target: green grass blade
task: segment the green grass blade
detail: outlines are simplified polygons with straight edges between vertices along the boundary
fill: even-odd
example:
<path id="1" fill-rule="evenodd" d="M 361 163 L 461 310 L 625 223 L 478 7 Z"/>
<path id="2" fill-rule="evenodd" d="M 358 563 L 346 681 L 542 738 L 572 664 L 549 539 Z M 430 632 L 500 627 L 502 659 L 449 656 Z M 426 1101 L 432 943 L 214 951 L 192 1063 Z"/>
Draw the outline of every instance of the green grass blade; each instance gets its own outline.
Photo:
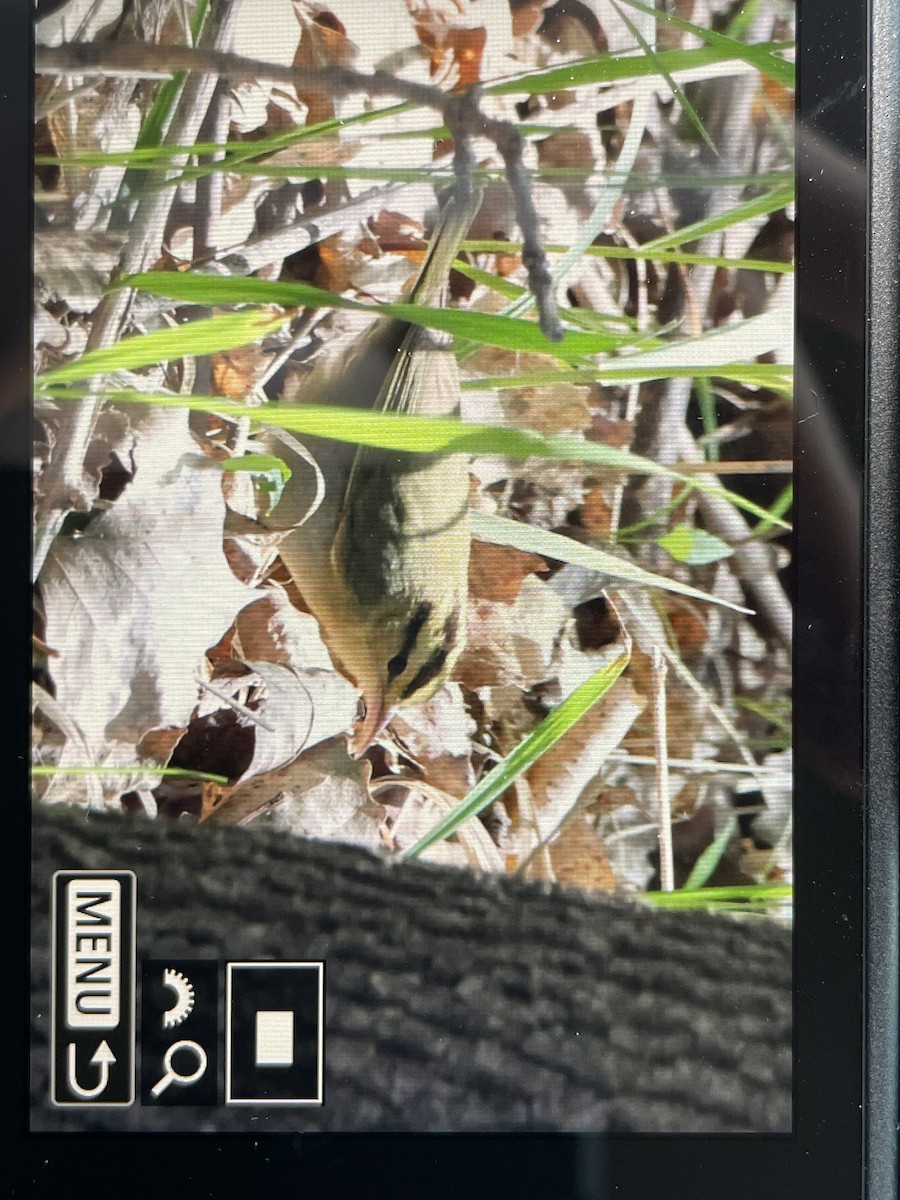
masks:
<path id="1" fill-rule="evenodd" d="M 369 312 L 374 316 L 392 317 L 424 327 L 439 330 L 467 340 L 508 349 L 547 353 L 567 360 L 608 351 L 633 343 L 634 338 L 617 332 L 599 333 L 567 331 L 560 342 L 552 343 L 544 336 L 536 322 L 461 309 L 448 309 L 404 303 L 364 304 L 307 284 L 273 281 L 244 277 L 222 277 L 176 272 L 151 272 L 133 276 L 119 284 L 187 303 L 212 305 L 255 304 L 278 304 L 290 307 L 324 307 Z M 655 345 L 652 339 L 644 339 L 645 344 Z"/>
<path id="2" fill-rule="evenodd" d="M 472 534 L 479 540 L 509 546 L 548 558 L 577 565 L 608 576 L 623 584 L 659 589 L 730 608 L 749 615 L 752 611 L 677 581 L 645 570 L 630 560 L 540 528 L 493 515 L 473 512 L 471 516 Z"/>
<path id="3" fill-rule="evenodd" d="M 719 65 L 724 68 L 723 75 L 729 67 L 743 69 L 746 63 L 746 47 L 738 42 L 735 47 L 707 46 L 694 49 L 660 51 L 655 62 L 642 55 L 627 55 L 615 53 L 602 53 L 588 59 L 488 84 L 484 90 L 491 95 L 538 95 L 568 90 L 576 87 L 609 83 L 658 75 L 661 67 L 669 73 Z M 774 53 L 787 47 L 786 43 L 762 43 L 756 50 Z"/>
<path id="4" fill-rule="evenodd" d="M 768 885 L 731 886 L 691 890 L 681 889 L 671 892 L 648 892 L 640 898 L 657 908 L 672 909 L 700 909 L 739 905 L 748 909 L 775 906 L 792 899 L 793 887 L 787 884 L 772 884 Z"/>
<path id="5" fill-rule="evenodd" d="M 705 374 L 723 373 L 723 364 L 750 362 L 760 356 L 778 351 L 792 353 L 793 345 L 790 315 L 784 311 L 784 306 L 774 306 L 770 311 L 744 320 L 733 326 L 725 326 L 707 331 L 696 337 L 682 339 L 616 359 L 613 369 L 619 368 L 631 372 L 650 371 L 646 378 L 658 378 L 655 372 L 660 369 L 682 369 L 688 374 L 699 368 L 706 368 Z"/>
<path id="6" fill-rule="evenodd" d="M 793 505 L 793 483 L 789 482 L 782 490 L 779 495 L 770 507 L 768 511 L 770 515 L 755 526 L 751 536 L 755 538 L 766 535 L 776 527 L 775 520 L 784 517 Z"/>
<path id="7" fill-rule="evenodd" d="M 712 875 L 722 858 L 737 829 L 737 818 L 732 818 L 715 838 L 711 844 L 707 846 L 697 859 L 684 885 L 683 890 L 688 892 L 702 889 Z"/>
<path id="8" fill-rule="evenodd" d="M 242 405 L 212 396 L 184 396 L 123 389 L 109 393 L 118 404 L 129 402 L 244 416 L 296 432 L 357 444 L 418 453 L 499 455 L 514 458 L 542 457 L 572 462 L 588 462 L 615 471 L 672 478 L 708 494 L 719 496 L 758 517 L 772 518 L 769 511 L 717 484 L 686 476 L 639 455 L 567 435 L 548 437 L 529 431 L 507 427 L 465 423 L 453 418 L 434 418 L 313 404 L 296 406 L 271 405 L 263 408 Z M 84 398 L 81 390 L 45 387 L 45 395 L 58 401 Z M 38 386 L 50 380 L 49 373 L 38 378 Z M 786 529 L 791 527 L 785 522 L 779 522 Z"/>
<path id="9" fill-rule="evenodd" d="M 643 382 L 648 380 L 687 377 L 731 380 L 755 388 L 762 388 L 791 395 L 793 383 L 793 371 L 787 364 L 757 363 L 688 364 L 680 365 L 657 362 L 650 367 L 634 368 L 616 365 L 630 360 L 623 358 L 611 360 L 614 365 L 549 372 L 534 372 L 515 375 L 482 377 L 464 380 L 461 385 L 463 391 L 482 391 L 488 389 L 517 389 L 523 387 L 552 386 L 565 382 L 589 386 L 596 382 L 610 383 L 621 382 Z"/>
<path id="10" fill-rule="evenodd" d="M 642 245 L 637 247 L 607 246 L 590 246 L 583 251 L 588 256 L 617 260 L 652 259 L 663 264 L 706 265 L 732 270 L 747 270 L 789 275 L 795 270 L 792 263 L 696 254 L 669 250 L 649 252 Z M 462 243 L 461 249 L 471 253 L 520 254 L 523 244 L 495 239 L 469 239 Z M 570 247 L 557 244 L 548 244 L 544 247 L 548 254 L 565 253 Z"/>
<path id="11" fill-rule="evenodd" d="M 466 798 L 414 845 L 400 855 L 403 860 L 415 858 L 431 846 L 455 832 L 463 822 L 475 816 L 504 793 L 519 776 L 528 769 L 605 695 L 627 666 L 630 654 L 624 653 L 611 663 L 607 664 L 582 684 L 552 712 L 504 759 L 493 768 L 472 790 Z"/>
<path id="12" fill-rule="evenodd" d="M 619 528 L 616 535 L 617 540 L 626 542 L 640 540 L 635 536 L 642 531 L 656 526 L 662 523 L 668 515 L 677 509 L 690 493 L 691 489 L 686 485 L 677 490 L 668 503 L 637 522 Z"/>
<path id="13" fill-rule="evenodd" d="M 707 235 L 758 217 L 770 214 L 791 204 L 794 198 L 794 187 L 792 183 L 777 186 L 758 197 L 738 205 L 716 216 L 693 223 L 673 232 L 643 244 L 641 251 L 646 256 L 651 256 L 661 250 L 699 240 Z"/>
<path id="14" fill-rule="evenodd" d="M 186 72 L 178 72 L 162 84 L 155 99 L 141 125 L 135 146 L 136 152 L 153 152 L 162 143 L 169 120 L 184 86 Z M 143 183 L 142 177 L 133 167 L 123 175 L 114 206 L 121 211 L 122 205 L 127 203 L 130 196 L 141 188 Z M 192 44 L 196 47 L 209 7 L 209 0 L 200 0 L 190 22 Z"/>
<path id="15" fill-rule="evenodd" d="M 614 9 L 631 33 L 649 60 L 657 64 L 658 72 L 664 79 L 686 115 L 704 142 L 718 159 L 718 150 L 705 127 L 702 120 L 681 86 L 667 69 L 659 54 L 643 35 L 635 24 L 614 0 L 611 0 Z"/>
<path id="16" fill-rule="evenodd" d="M 658 20 L 701 39 L 709 46 L 727 50 L 735 57 L 740 58 L 782 86 L 792 89 L 795 84 L 795 68 L 793 63 L 780 57 L 768 47 L 762 47 L 757 44 L 747 44 L 734 38 L 695 24 L 669 11 L 664 13 L 636 0 L 622 0 L 629 6 L 648 15 L 652 15 Z M 783 45 L 779 49 L 789 48 Z"/>
<path id="17" fill-rule="evenodd" d="M 165 129 L 186 77 L 185 72 L 179 72 L 162 84 L 153 103 L 142 124 L 136 143 L 136 149 L 141 150 L 158 147 L 162 141 Z M 209 8 L 209 0 L 200 0 L 191 20 L 191 37 L 193 45 L 196 46 Z"/>
<path id="18" fill-rule="evenodd" d="M 192 181 L 213 170 L 226 170 L 238 168 L 242 164 L 250 164 L 260 158 L 303 142 L 340 134 L 346 129 L 376 121 L 382 118 L 397 115 L 414 107 L 408 101 L 383 108 L 364 112 L 345 118 L 333 118 L 300 128 L 292 129 L 254 141 L 229 143 L 227 157 L 224 161 L 186 168 L 183 173 L 171 181 L 174 185 Z M 252 174 L 251 170 L 243 173 Z"/>
<path id="19" fill-rule="evenodd" d="M 676 526 L 663 536 L 655 540 L 656 544 L 665 550 L 676 561 L 691 566 L 704 566 L 734 555 L 734 548 L 720 538 L 699 527 L 683 523 Z"/>
<path id="20" fill-rule="evenodd" d="M 29 769 L 33 777 L 56 777 L 69 775 L 78 777 L 106 775 L 150 774 L 165 777 L 178 777 L 196 779 L 226 785 L 231 781 L 227 777 L 207 772 L 182 768 L 158 767 L 138 764 L 128 766 L 112 767 L 75 767 L 33 766 Z"/>
<path id="21" fill-rule="evenodd" d="M 411 107 L 407 102 L 384 109 L 361 113 L 344 119 L 333 119 L 272 135 L 255 141 L 199 142 L 189 145 L 176 145 L 163 143 L 158 140 L 139 138 L 134 150 L 113 152 L 91 151 L 64 156 L 52 155 L 36 155 L 35 162 L 39 165 L 56 165 L 61 163 L 96 167 L 120 165 L 157 169 L 165 166 L 172 158 L 223 153 L 227 156 L 222 160 L 206 166 L 186 169 L 186 175 L 193 177 L 211 169 L 227 170 L 288 148 L 302 142 L 341 132 L 350 127 L 402 112 Z M 170 183 L 181 183 L 183 177 L 178 178 Z"/>
<path id="22" fill-rule="evenodd" d="M 720 456 L 719 451 L 718 429 L 715 410 L 715 400 L 708 376 L 694 376 L 694 389 L 697 395 L 705 439 L 705 449 L 707 460 L 714 462 L 718 461 Z"/>
<path id="23" fill-rule="evenodd" d="M 77 381 L 120 370 L 132 370 L 188 356 L 199 356 L 252 344 L 285 322 L 283 315 L 257 310 L 249 312 L 223 315 L 191 322 L 173 329 L 165 329 L 127 338 L 110 347 L 88 352 L 79 359 L 48 371 L 37 379 L 38 387 Z M 171 397 L 177 404 L 188 397 Z"/>
<path id="24" fill-rule="evenodd" d="M 527 291 L 526 287 L 494 274 L 480 269 L 472 264 L 457 259 L 452 266 L 455 271 L 477 284 L 497 293 L 507 299 L 515 300 L 524 295 Z"/>

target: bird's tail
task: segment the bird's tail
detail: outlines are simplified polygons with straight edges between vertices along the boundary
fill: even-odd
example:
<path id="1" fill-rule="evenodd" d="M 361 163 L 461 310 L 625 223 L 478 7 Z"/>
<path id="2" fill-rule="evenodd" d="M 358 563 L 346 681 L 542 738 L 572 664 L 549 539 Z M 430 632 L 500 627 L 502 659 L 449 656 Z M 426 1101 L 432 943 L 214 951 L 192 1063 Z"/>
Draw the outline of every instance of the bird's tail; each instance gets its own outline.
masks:
<path id="1" fill-rule="evenodd" d="M 459 246 L 471 227 L 481 203 L 481 191 L 469 185 L 462 189 L 457 185 L 451 197 L 445 204 L 439 215 L 424 261 L 409 297 L 409 302 L 422 305 L 433 305 L 440 302 L 445 292 L 450 270 L 459 250 Z"/>

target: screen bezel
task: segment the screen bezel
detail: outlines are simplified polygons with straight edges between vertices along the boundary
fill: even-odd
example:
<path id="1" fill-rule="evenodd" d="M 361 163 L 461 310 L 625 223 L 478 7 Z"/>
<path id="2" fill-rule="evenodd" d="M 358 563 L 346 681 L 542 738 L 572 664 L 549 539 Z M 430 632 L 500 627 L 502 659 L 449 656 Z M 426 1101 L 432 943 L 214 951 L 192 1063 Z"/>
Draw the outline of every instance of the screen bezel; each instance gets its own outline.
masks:
<path id="1" fill-rule="evenodd" d="M 163 1147 L 145 1135 L 27 1135 L 27 936 L 28 812 L 24 720 L 7 761 L 9 816 L 4 884 L 14 937 L 9 980 L 23 1025 L 2 1030 L 10 1083 L 3 1090 L 5 1143 L 16 1152 L 18 1177 L 32 1194 L 56 1195 L 103 1159 L 103 1189 L 163 1187 L 172 1195 L 276 1192 L 281 1188 L 344 1192 L 365 1179 L 372 1195 L 374 1167 L 392 1194 L 417 1193 L 423 1182 L 470 1195 L 504 1186 L 525 1195 L 630 1196 L 687 1194 L 852 1196 L 861 1194 L 864 1152 L 864 949 L 889 955 L 880 976 L 869 974 L 869 1006 L 891 1002 L 890 934 L 897 917 L 889 886 L 896 873 L 896 818 L 889 813 L 891 758 L 873 754 L 865 797 L 864 693 L 866 568 L 863 537 L 866 503 L 868 277 L 873 258 L 867 201 L 871 78 L 867 5 L 804 0 L 799 21 L 798 159 L 797 474 L 796 759 L 795 1124 L 792 1136 L 390 1135 L 168 1135 Z M 28 415 L 30 234 L 8 247 L 0 335 L 8 391 L 3 416 L 3 481 L 8 539 L 18 558 L 4 591 L 7 636 L 22 661 L 21 712 L 25 712 L 26 667 L 17 650 L 29 644 L 27 585 L 30 435 Z M 9 9 L 1 46 L 7 102 L 7 181 L 0 193 L 5 230 L 30 230 L 30 30 L 27 4 Z M 869 1076 L 869 1096 L 890 1087 L 891 1023 L 881 1022 L 876 1038 L 886 1068 Z M 895 552 L 896 482 L 892 501 L 880 504 L 882 553 Z M 883 348 L 871 361 L 884 376 L 877 400 L 880 422 L 896 393 L 896 373 L 888 380 Z M 889 113 L 873 143 L 896 173 L 896 147 L 891 161 Z M 890 731 L 890 703 L 869 698 L 868 713 L 881 721 L 879 737 Z M 880 627 L 895 603 L 890 587 L 870 614 L 870 628 Z M 875 63 L 881 89 L 897 77 L 896 55 Z M 883 1145 L 890 1113 L 880 1112 L 882 1142 L 869 1124 L 869 1155 Z M 898 5 L 882 0 L 873 7 L 884 30 Z M 882 212 L 898 192 L 882 186 L 874 195 Z M 879 227 L 873 210 L 873 230 L 895 239 L 897 222 Z M 896 666 L 878 654 L 887 678 L 896 681 Z M 884 294 L 872 310 L 890 322 Z M 843 470 L 838 480 L 827 469 L 836 455 Z M 874 769 L 882 773 L 882 790 L 872 787 Z M 165 1148 L 165 1180 L 155 1174 Z M 865 799 L 871 843 L 866 855 Z M 880 903 L 864 907 L 872 887 Z M 840 527 L 822 517 L 823 504 Z"/>

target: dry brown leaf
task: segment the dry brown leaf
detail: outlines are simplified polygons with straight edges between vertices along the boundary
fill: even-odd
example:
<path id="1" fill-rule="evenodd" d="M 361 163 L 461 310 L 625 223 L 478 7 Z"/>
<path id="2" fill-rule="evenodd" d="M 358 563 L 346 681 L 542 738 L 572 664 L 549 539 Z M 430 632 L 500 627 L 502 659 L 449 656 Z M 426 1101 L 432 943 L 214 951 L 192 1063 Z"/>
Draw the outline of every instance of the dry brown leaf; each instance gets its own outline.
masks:
<path id="1" fill-rule="evenodd" d="M 421 769 L 427 782 L 447 794 L 463 799 L 475 782 L 471 761 L 472 739 L 477 727 L 467 712 L 462 692 L 458 684 L 451 683 L 446 685 L 425 703 L 401 710 L 392 720 L 391 727 L 401 740 L 406 753 Z"/>
<path id="2" fill-rule="evenodd" d="M 454 670 L 454 678 L 472 691 L 506 685 L 522 686 L 524 682 L 521 676 L 513 644 L 509 621 L 499 604 L 486 601 L 477 601 L 469 606 L 467 644 Z"/>
<path id="3" fill-rule="evenodd" d="M 349 39 L 342 21 L 324 5 L 315 5 L 305 0 L 294 0 L 294 10 L 301 27 L 301 36 L 292 65 L 299 69 L 308 68 L 317 69 L 328 66 L 352 67 L 358 53 L 357 47 Z M 298 83 L 297 92 L 299 99 L 308 106 L 307 124 L 312 125 L 335 117 L 334 98 L 327 90 Z"/>
<path id="4" fill-rule="evenodd" d="M 403 250 L 408 249 L 418 251 L 422 251 L 425 233 L 421 223 L 404 214 L 390 209 L 382 208 L 369 222 L 369 227 L 382 250 L 397 249 Z"/>
<path id="5" fill-rule="evenodd" d="M 625 592 L 612 586 L 607 592 L 623 624 L 633 638 L 632 656 L 626 673 L 641 695 L 648 698 L 654 695 L 653 666 L 654 647 L 669 650 L 666 629 L 649 596 L 636 592 Z M 671 669 L 667 676 L 665 693 L 668 755 L 675 758 L 694 758 L 694 745 L 703 729 L 708 712 L 696 693 Z M 636 722 L 626 741 L 627 748 L 634 754 L 655 754 L 652 714 L 649 709 Z"/>
<path id="6" fill-rule="evenodd" d="M 703 650 L 708 643 L 708 628 L 701 614 L 694 609 L 670 600 L 666 605 L 668 621 L 676 640 L 680 657 L 686 658 Z"/>
<path id="7" fill-rule="evenodd" d="M 233 400 L 244 401 L 250 395 L 271 361 L 271 356 L 259 344 L 215 353 L 211 357 L 212 394 Z"/>
<path id="8" fill-rule="evenodd" d="M 379 790 L 403 786 L 409 788 L 409 794 L 390 829 L 391 847 L 398 850 L 407 849 L 424 836 L 455 807 L 457 797 L 443 793 L 436 787 L 413 780 L 387 780 L 375 785 L 377 795 Z M 444 839 L 435 843 L 421 854 L 422 860 L 443 865 L 467 866 L 474 870 L 496 873 L 505 872 L 504 858 L 479 817 L 471 817 L 460 826 L 452 839 Z"/>
<path id="9" fill-rule="evenodd" d="M 473 691 L 481 687 L 512 684 L 526 689 L 548 678 L 561 631 L 569 616 L 569 608 L 547 584 L 531 575 L 523 581 L 515 604 L 476 601 L 470 606 L 466 646 L 453 676 Z"/>
<path id="10" fill-rule="evenodd" d="M 612 520 L 612 509 L 603 490 L 596 486 L 586 494 L 581 512 L 582 524 L 595 537 L 604 538 L 610 533 Z"/>
<path id="11" fill-rule="evenodd" d="M 593 417 L 590 427 L 586 435 L 588 440 L 600 443 L 611 448 L 628 449 L 631 445 L 634 435 L 634 422 L 622 419 L 614 419 L 602 414 L 598 414 Z"/>
<path id="12" fill-rule="evenodd" d="M 108 78 L 73 102 L 49 112 L 47 122 L 57 153 L 63 161 L 60 169 L 61 189 L 73 203 L 76 212 L 75 229 L 81 231 L 90 229 L 102 208 L 115 200 L 126 169 L 124 165 L 110 164 L 98 167 L 87 167 L 77 161 L 77 156 L 87 153 L 128 153 L 134 149 L 140 131 L 141 112 L 133 101 L 134 89 L 132 81 Z"/>
<path id="13" fill-rule="evenodd" d="M 583 387 L 563 383 L 547 387 L 538 386 L 515 389 L 503 394 L 502 400 L 504 409 L 513 423 L 549 436 L 565 432 L 581 432 L 591 427 L 591 413 L 588 401 L 589 392 Z"/>
<path id="14" fill-rule="evenodd" d="M 318 261 L 311 281 L 318 287 L 340 294 L 349 289 L 359 268 L 369 261 L 369 257 L 359 248 L 353 245 L 341 234 L 325 239 L 317 245 Z"/>
<path id="15" fill-rule="evenodd" d="M 407 0 L 407 6 L 415 22 L 416 33 L 423 46 L 430 52 L 430 74 L 439 86 L 464 89 L 486 78 L 504 73 L 504 66 L 509 69 L 513 43 L 513 25 L 508 6 L 489 0 Z"/>
<path id="16" fill-rule="evenodd" d="M 228 799 L 231 793 L 231 788 L 204 779 L 202 783 L 201 796 L 201 805 L 199 817 L 201 821 L 208 820 L 216 810 L 220 808 Z"/>
<path id="17" fill-rule="evenodd" d="M 591 170 L 595 163 L 595 143 L 583 130 L 565 129 L 557 131 L 538 142 L 537 147 L 539 164 L 546 169 L 561 168 Z"/>
<path id="18" fill-rule="evenodd" d="M 442 40 L 429 43 L 424 36 L 423 41 L 431 50 L 431 75 L 441 77 L 450 77 L 455 80 L 454 87 L 458 90 L 464 90 L 479 82 L 484 51 L 487 39 L 487 30 L 483 27 L 469 28 L 456 28 L 444 30 Z"/>
<path id="19" fill-rule="evenodd" d="M 50 229 L 36 230 L 33 245 L 33 266 L 35 283 L 39 285 L 49 298 L 65 304 L 69 310 L 88 313 L 98 304 L 122 252 L 124 240 L 121 236 L 102 232 L 74 232 L 70 229 Z"/>
<path id="20" fill-rule="evenodd" d="M 318 623 L 311 614 L 298 611 L 282 588 L 270 588 L 239 614 L 236 624 L 236 639 L 243 658 L 249 660 L 276 662 L 299 670 L 312 669 L 332 670 L 333 664 L 319 632 Z"/>
<path id="21" fill-rule="evenodd" d="M 202 720 L 222 707 L 222 695 L 236 700 L 239 694 L 250 693 L 250 697 L 239 701 L 255 719 L 238 716 L 239 723 L 249 727 L 253 736 L 252 759 L 239 777 L 238 782 L 272 771 L 294 760 L 303 750 L 347 731 L 356 716 L 357 690 L 334 669 L 298 669 L 272 662 L 252 661 L 239 664 L 231 662 L 221 664 L 213 674 L 207 696 L 198 709 L 197 720 Z M 213 763 L 206 767 L 219 774 Z M 236 675 L 235 667 L 244 668 Z"/>
<path id="22" fill-rule="evenodd" d="M 551 0 L 526 0 L 526 2 L 515 7 L 512 16 L 512 31 L 515 38 L 526 37 L 536 32 L 543 20 L 544 16 L 543 9 L 548 6 Z"/>
<path id="23" fill-rule="evenodd" d="M 558 882 L 588 890 L 614 891 L 618 883 L 608 858 L 603 840 L 583 814 L 578 814 L 563 825 L 559 834 L 550 845 L 550 856 L 554 876 Z"/>
<path id="24" fill-rule="evenodd" d="M 795 114 L 795 94 L 793 88 L 789 88 L 765 76 L 760 76 L 760 86 L 753 100 L 753 120 L 764 129 L 769 129 L 771 122 L 770 108 L 774 110 L 786 122 L 792 122 Z"/>
<path id="25" fill-rule="evenodd" d="M 474 598 L 511 604 L 517 599 L 522 583 L 527 576 L 546 569 L 548 564 L 538 555 L 506 546 L 472 540 L 469 579 L 470 595 Z"/>
<path id="26" fill-rule="evenodd" d="M 82 40 L 87 41 L 93 40 L 101 30 L 111 25 L 121 17 L 124 6 L 123 0 L 70 0 L 62 5 L 47 6 L 51 10 L 35 21 L 35 41 L 40 46 L 58 46 L 69 42 Z"/>

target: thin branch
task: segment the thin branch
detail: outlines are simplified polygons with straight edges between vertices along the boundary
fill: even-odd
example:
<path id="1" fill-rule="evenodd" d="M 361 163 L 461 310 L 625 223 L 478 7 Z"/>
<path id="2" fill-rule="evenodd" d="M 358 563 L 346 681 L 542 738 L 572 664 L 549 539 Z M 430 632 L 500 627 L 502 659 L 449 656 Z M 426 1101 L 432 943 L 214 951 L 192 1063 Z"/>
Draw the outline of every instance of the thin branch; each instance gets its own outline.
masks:
<path id="1" fill-rule="evenodd" d="M 691 460 L 677 462 L 672 466 L 673 471 L 685 474 L 727 475 L 786 474 L 793 474 L 793 460 L 783 459 L 762 459 L 760 460 L 725 460 L 712 462 Z"/>
<path id="2" fill-rule="evenodd" d="M 398 203 L 405 194 L 414 194 L 420 185 L 406 182 L 392 184 L 367 190 L 350 202 L 305 216 L 285 227 L 249 238 L 245 242 L 220 249 L 213 258 L 235 274 L 249 274 L 307 248 L 334 235 L 343 233 L 356 223 L 366 221 L 379 206 Z M 200 258 L 197 265 L 202 265 L 205 260 Z"/>
<path id="3" fill-rule="evenodd" d="M 769 548 L 753 538 L 751 529 L 741 513 L 726 498 L 698 491 L 697 502 L 708 530 L 734 547 L 734 558 L 741 580 L 749 592 L 758 611 L 768 619 L 783 646 L 790 652 L 792 646 L 793 624 L 793 608 L 780 580 Z M 699 471 L 698 482 L 715 480 L 713 476 L 702 471 L 710 465 L 703 462 L 701 453 L 687 429 L 682 429 L 677 448 L 686 462 L 695 464 L 695 469 Z"/>

